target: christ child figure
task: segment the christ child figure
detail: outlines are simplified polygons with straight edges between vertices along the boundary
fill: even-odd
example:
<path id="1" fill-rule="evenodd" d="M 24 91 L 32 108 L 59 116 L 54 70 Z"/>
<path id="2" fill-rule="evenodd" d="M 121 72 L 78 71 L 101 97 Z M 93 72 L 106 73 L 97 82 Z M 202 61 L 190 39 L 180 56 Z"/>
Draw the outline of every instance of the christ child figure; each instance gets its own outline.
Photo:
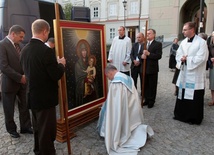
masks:
<path id="1" fill-rule="evenodd" d="M 87 72 L 87 76 L 85 80 L 85 90 L 84 97 L 88 96 L 86 95 L 91 95 L 95 88 L 94 87 L 94 82 L 96 75 L 96 70 L 95 66 L 96 62 L 96 57 L 92 55 L 91 55 L 88 60 L 88 62 L 89 66 L 87 68 L 85 72 Z"/>

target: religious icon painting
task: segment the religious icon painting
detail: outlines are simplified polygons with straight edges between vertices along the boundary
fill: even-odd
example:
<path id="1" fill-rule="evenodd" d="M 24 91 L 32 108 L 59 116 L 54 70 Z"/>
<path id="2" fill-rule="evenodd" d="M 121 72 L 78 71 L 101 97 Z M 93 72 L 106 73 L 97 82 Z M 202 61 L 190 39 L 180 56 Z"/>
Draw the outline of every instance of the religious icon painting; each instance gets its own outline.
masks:
<path id="1" fill-rule="evenodd" d="M 90 23 L 65 21 L 60 21 L 59 23 L 62 49 L 57 50 L 58 55 L 65 57 L 66 61 L 66 68 L 65 72 L 64 81 L 61 86 L 62 92 L 66 92 L 62 96 L 62 100 L 66 101 L 68 108 L 68 115 L 77 114 L 86 111 L 91 108 L 99 106 L 105 101 L 107 92 L 106 79 L 104 72 L 104 69 L 106 65 L 106 57 L 105 40 L 104 25 L 94 24 Z"/>

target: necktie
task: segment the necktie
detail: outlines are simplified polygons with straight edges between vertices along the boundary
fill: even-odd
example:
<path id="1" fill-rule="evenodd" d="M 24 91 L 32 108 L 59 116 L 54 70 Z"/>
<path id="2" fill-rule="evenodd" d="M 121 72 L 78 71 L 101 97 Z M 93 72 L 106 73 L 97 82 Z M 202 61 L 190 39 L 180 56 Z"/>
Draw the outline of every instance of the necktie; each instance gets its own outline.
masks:
<path id="1" fill-rule="evenodd" d="M 139 44 L 138 51 L 138 53 L 136 57 L 136 60 L 139 61 L 138 55 L 140 52 L 141 48 L 141 44 Z"/>
<path id="2" fill-rule="evenodd" d="M 139 44 L 138 53 L 140 53 L 141 48 L 141 44 Z"/>
<path id="3" fill-rule="evenodd" d="M 149 40 L 147 44 L 147 50 L 149 48 L 150 44 Z"/>
<path id="4" fill-rule="evenodd" d="M 14 43 L 16 51 L 17 51 L 18 55 L 20 55 L 21 48 L 20 48 L 19 44 L 15 43 Z"/>

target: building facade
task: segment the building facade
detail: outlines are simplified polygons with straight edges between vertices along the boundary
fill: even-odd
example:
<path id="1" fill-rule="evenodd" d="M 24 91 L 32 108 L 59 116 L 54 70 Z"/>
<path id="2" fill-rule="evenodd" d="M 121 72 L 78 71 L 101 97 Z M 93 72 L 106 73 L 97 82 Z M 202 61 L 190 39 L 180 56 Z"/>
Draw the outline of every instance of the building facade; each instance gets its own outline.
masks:
<path id="1" fill-rule="evenodd" d="M 182 38 L 182 27 L 185 22 L 190 21 L 194 21 L 199 23 L 200 13 L 200 0 L 127 0 L 124 7 L 124 0 L 57 0 L 63 7 L 68 3 L 72 3 L 73 6 L 82 6 L 89 7 L 91 12 L 91 22 L 100 24 L 104 24 L 106 28 L 106 43 L 110 45 L 114 37 L 114 36 L 118 34 L 117 30 L 119 26 L 125 26 L 126 30 L 126 34 L 132 39 L 132 42 L 135 42 L 135 35 L 140 31 L 144 33 L 145 29 L 145 24 L 148 20 L 148 28 L 154 28 L 157 32 L 157 36 L 163 36 L 165 41 L 172 41 L 176 37 Z M 214 29 L 214 0 L 204 0 L 204 6 L 203 31 L 209 35 Z"/>
<path id="2" fill-rule="evenodd" d="M 194 21 L 199 24 L 196 26 L 198 27 L 197 31 L 198 33 L 200 18 L 200 0 L 151 0 L 149 5 L 149 26 L 155 29 L 158 33 L 159 34 L 163 34 L 166 41 L 173 40 L 173 38 L 177 37 L 181 39 L 183 38 L 182 32 L 182 28 L 184 23 L 190 21 Z M 214 29 L 214 0 L 204 0 L 204 10 L 203 27 L 201 32 L 206 32 L 209 36 Z"/>

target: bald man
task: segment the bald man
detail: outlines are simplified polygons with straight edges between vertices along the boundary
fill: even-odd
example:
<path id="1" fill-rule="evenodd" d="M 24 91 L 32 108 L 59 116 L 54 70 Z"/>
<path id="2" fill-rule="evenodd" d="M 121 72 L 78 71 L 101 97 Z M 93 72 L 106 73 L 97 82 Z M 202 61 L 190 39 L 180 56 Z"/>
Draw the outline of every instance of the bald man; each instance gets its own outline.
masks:
<path id="1" fill-rule="evenodd" d="M 114 37 L 111 47 L 109 52 L 108 61 L 113 65 L 121 72 L 127 75 L 130 75 L 130 55 L 132 46 L 131 39 L 125 35 L 125 27 L 121 26 L 118 29 L 119 36 Z"/>
<path id="2" fill-rule="evenodd" d="M 34 153 L 40 155 L 55 155 L 56 153 L 54 143 L 56 136 L 56 111 L 55 107 L 58 103 L 58 80 L 63 76 L 66 62 L 64 58 L 56 59 L 55 53 L 52 51 L 53 50 L 44 44 L 48 37 L 50 30 L 50 25 L 45 20 L 39 19 L 32 23 L 32 32 L 33 36 L 29 43 L 23 48 L 21 56 L 21 63 L 28 82 L 28 90 L 27 94 L 28 104 L 31 109 L 32 113 L 32 118 L 34 134 Z"/>
<path id="3" fill-rule="evenodd" d="M 140 71 L 141 67 L 141 63 L 140 58 L 141 60 L 140 55 L 141 57 L 140 52 L 140 51 L 144 50 L 144 34 L 140 32 L 140 33 L 137 34 L 136 37 L 137 42 L 133 45 L 130 56 L 132 62 L 131 67 L 131 75 L 134 81 L 134 84 L 137 90 L 137 80 L 139 74 L 141 86 L 142 86 L 142 75 Z"/>

